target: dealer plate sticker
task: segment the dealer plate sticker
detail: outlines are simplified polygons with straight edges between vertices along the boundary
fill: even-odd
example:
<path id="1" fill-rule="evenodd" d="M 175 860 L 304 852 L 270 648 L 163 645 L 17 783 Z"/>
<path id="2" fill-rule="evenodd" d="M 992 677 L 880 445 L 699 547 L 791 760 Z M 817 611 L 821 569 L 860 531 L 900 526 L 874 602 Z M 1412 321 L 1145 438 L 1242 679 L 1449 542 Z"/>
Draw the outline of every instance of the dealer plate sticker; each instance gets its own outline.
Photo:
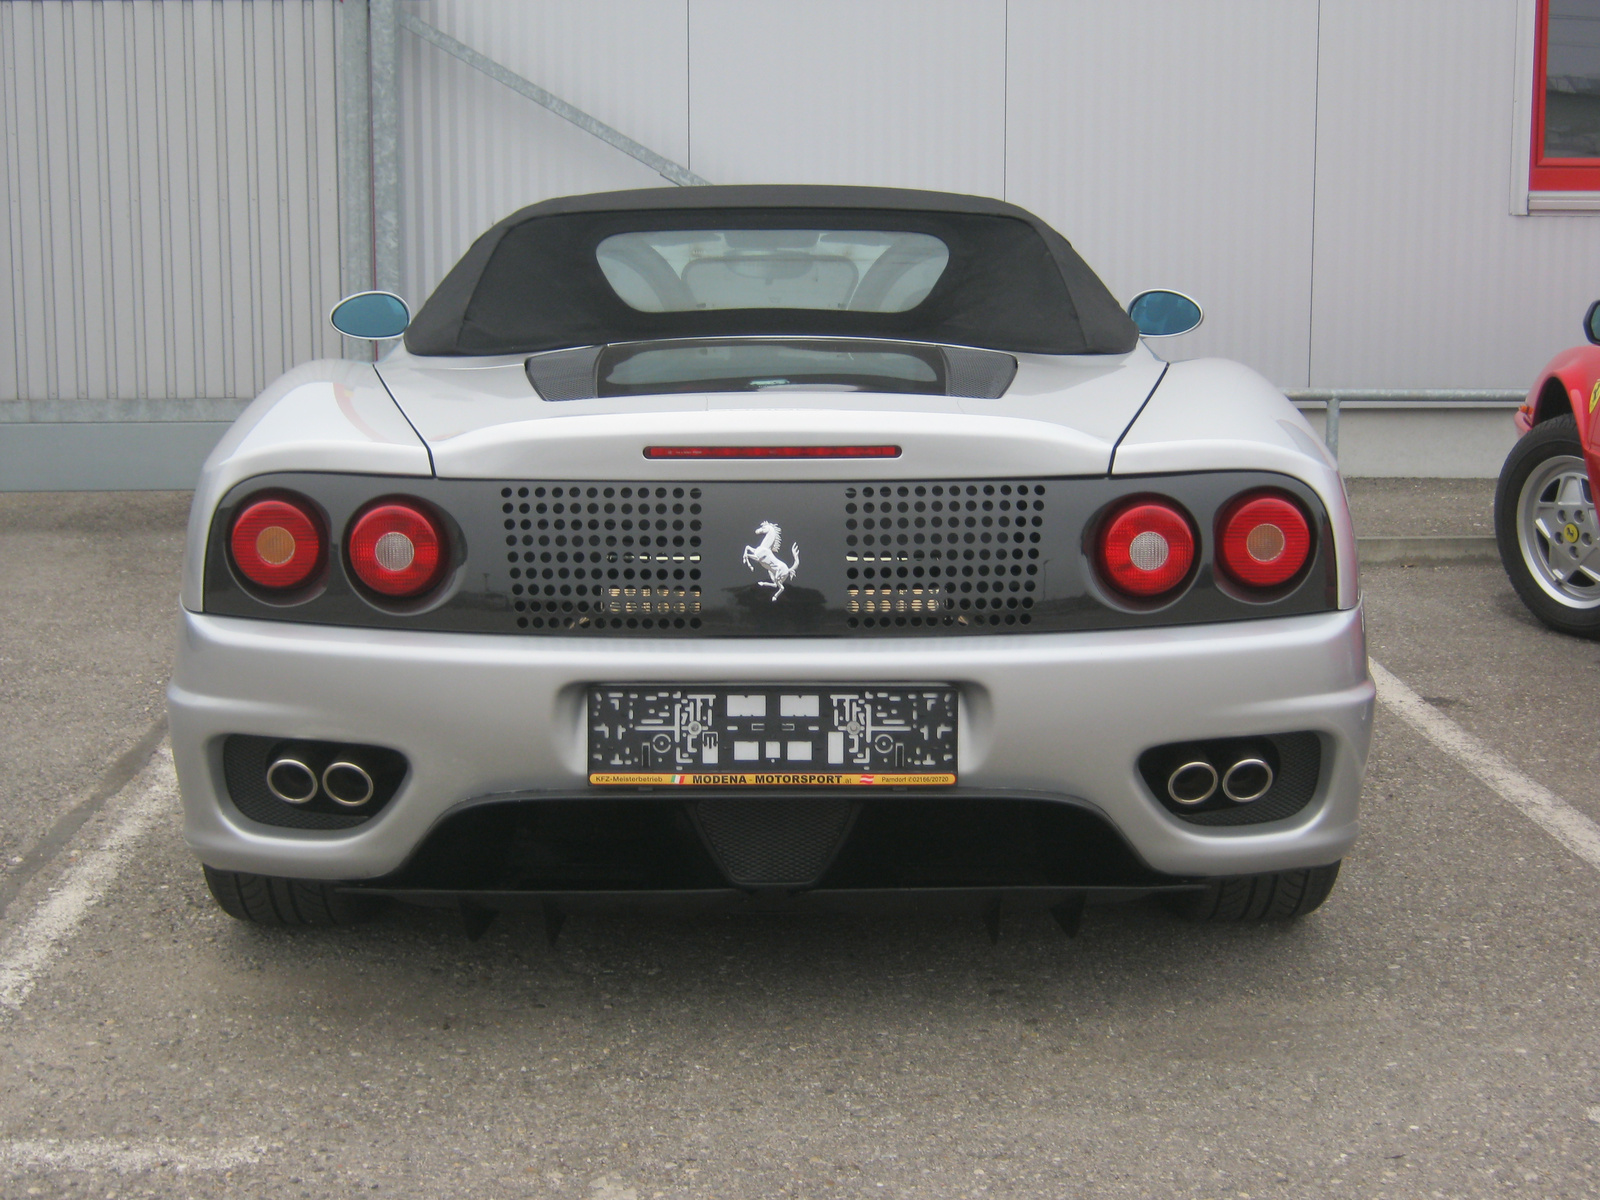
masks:
<path id="1" fill-rule="evenodd" d="M 599 786 L 696 786 L 799 787 L 946 786 L 956 783 L 957 689 L 948 685 L 798 685 L 762 686 L 740 685 L 594 685 L 588 690 L 588 741 L 589 783 Z"/>

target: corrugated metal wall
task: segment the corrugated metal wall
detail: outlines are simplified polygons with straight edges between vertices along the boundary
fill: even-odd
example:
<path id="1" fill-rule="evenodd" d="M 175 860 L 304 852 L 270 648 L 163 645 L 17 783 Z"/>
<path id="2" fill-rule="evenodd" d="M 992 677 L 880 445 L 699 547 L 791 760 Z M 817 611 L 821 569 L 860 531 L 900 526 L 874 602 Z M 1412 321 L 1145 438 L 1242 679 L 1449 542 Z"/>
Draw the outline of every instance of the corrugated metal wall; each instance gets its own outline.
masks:
<path id="1" fill-rule="evenodd" d="M 1550 354 L 1575 340 L 1583 308 L 1599 291 L 1600 215 L 1510 217 L 1508 200 L 1518 8 L 1532 0 L 892 0 L 426 0 L 411 11 L 714 182 L 794 181 L 875 183 L 996 194 L 1036 210 L 1063 230 L 1124 300 L 1145 286 L 1177 286 L 1205 302 L 1206 325 L 1166 346 L 1174 358 L 1216 353 L 1246 361 L 1285 387 L 1522 387 Z M 401 35 L 407 294 L 423 297 L 480 231 L 521 204 L 573 191 L 661 184 L 648 170 L 406 34 Z"/>
<path id="2" fill-rule="evenodd" d="M 250 397 L 289 365 L 339 350 L 324 317 L 339 291 L 335 77 L 334 0 L 109 0 L 36 0 L 0 4 L 0 228 L 0 274 L 0 400 L 29 401 L 42 410 L 83 401 L 136 402 L 93 409 L 138 414 L 141 400 Z"/>

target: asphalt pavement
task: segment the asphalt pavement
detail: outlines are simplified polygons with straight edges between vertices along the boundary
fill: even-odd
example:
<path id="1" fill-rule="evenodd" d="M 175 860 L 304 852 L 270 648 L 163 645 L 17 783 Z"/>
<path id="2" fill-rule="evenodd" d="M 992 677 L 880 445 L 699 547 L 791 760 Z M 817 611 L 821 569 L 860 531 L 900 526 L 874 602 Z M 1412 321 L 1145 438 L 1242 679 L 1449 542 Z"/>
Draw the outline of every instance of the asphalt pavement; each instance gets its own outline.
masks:
<path id="1" fill-rule="evenodd" d="M 975 916 L 573 915 L 552 948 L 539 921 L 507 914 L 474 944 L 448 915 L 401 908 L 360 929 L 287 933 L 240 926 L 215 910 L 181 837 L 157 720 L 173 629 L 183 496 L 0 497 L 0 691 L 7 704 L 0 789 L 8 901 L 0 930 L 0 1196 L 465 1196 L 636 1200 L 687 1197 L 1587 1197 L 1600 1193 L 1599 866 L 1554 837 L 1497 779 L 1514 772 L 1532 794 L 1598 821 L 1592 709 L 1600 646 L 1550 633 L 1525 614 L 1495 564 L 1387 565 L 1364 570 L 1371 655 L 1479 751 L 1447 750 L 1380 705 L 1360 841 L 1327 905 L 1296 925 L 1230 929 L 1183 925 L 1152 903 L 1092 909 L 1074 941 L 1043 915 L 1007 914 L 995 945 Z M 1480 481 L 1353 481 L 1358 532 L 1369 535 L 1475 535 L 1493 487 Z"/>

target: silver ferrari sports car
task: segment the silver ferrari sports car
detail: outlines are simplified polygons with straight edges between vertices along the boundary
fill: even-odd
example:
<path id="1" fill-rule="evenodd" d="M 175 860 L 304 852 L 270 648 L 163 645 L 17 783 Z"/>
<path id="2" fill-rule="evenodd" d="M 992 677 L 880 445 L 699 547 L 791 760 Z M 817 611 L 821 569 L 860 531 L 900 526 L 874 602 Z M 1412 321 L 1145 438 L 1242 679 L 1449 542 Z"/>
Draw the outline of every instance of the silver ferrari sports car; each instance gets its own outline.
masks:
<path id="1" fill-rule="evenodd" d="M 344 923 L 391 899 L 458 909 L 473 934 L 502 908 L 541 909 L 553 930 L 573 907 L 621 903 L 861 904 L 878 897 L 1049 908 L 1070 932 L 1087 903 L 1159 894 L 1179 913 L 1210 921 L 1300 917 L 1324 901 L 1353 838 L 1373 709 L 1350 515 L 1336 464 L 1279 389 L 1227 360 L 1163 361 L 1143 339 L 1192 329 L 1199 307 L 1178 292 L 1144 292 L 1125 311 L 1061 235 L 1024 210 L 992 199 L 892 189 L 764 185 L 646 190 L 555 199 L 520 210 L 481 236 L 414 316 L 392 293 L 359 293 L 333 310 L 334 326 L 353 336 L 405 339 L 376 363 L 318 360 L 287 373 L 251 404 L 204 465 L 189 528 L 170 725 L 191 844 L 220 907 L 239 919 L 282 925 Z"/>

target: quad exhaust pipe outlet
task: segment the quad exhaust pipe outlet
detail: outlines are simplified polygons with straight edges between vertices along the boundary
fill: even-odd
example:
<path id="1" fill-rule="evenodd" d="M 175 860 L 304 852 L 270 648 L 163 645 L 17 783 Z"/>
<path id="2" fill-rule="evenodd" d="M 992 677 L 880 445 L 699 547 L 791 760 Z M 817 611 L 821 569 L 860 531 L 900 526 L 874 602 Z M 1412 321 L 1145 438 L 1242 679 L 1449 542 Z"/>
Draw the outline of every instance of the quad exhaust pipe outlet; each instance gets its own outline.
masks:
<path id="1" fill-rule="evenodd" d="M 1167 779 L 1167 793 L 1175 803 L 1188 807 L 1199 805 L 1211 799 L 1219 789 L 1226 798 L 1234 803 L 1245 804 L 1259 799 L 1271 789 L 1275 776 L 1270 764 L 1260 757 L 1247 755 L 1234 760 L 1221 775 L 1211 762 L 1198 758 L 1185 761 L 1172 770 Z"/>
<path id="2" fill-rule="evenodd" d="M 366 769 L 348 760 L 335 760 L 324 770 L 322 778 L 323 790 L 332 800 L 343 807 L 354 808 L 364 805 L 372 798 L 375 789 L 373 779 Z"/>
<path id="3" fill-rule="evenodd" d="M 323 769 L 319 777 L 317 770 L 303 759 L 292 754 L 284 754 L 272 761 L 266 771 L 265 780 L 268 790 L 279 800 L 295 806 L 307 805 L 321 794 L 344 808 L 359 808 L 373 799 L 376 789 L 373 777 L 365 767 L 346 758 L 338 758 Z"/>
<path id="4" fill-rule="evenodd" d="M 1203 758 L 1194 758 L 1171 773 L 1166 780 L 1166 794 L 1182 805 L 1202 805 L 1216 794 L 1216 769 Z"/>
<path id="5" fill-rule="evenodd" d="M 1246 757 L 1238 760 L 1231 765 L 1223 776 L 1222 787 L 1224 795 L 1234 803 L 1248 803 L 1260 798 L 1271 788 L 1275 774 L 1267 762 L 1257 757 Z"/>
<path id="6" fill-rule="evenodd" d="M 1199 805 L 1209 799 L 1217 790 L 1219 779 L 1217 770 L 1211 763 L 1202 759 L 1186 761 L 1171 772 L 1167 784 L 1168 794 L 1176 803 L 1187 806 Z"/>
<path id="7" fill-rule="evenodd" d="M 316 796 L 318 788 L 317 774 L 304 762 L 297 758 L 286 756 L 275 759 L 266 770 L 266 785 L 273 796 L 286 803 L 300 806 L 309 802 Z"/>

